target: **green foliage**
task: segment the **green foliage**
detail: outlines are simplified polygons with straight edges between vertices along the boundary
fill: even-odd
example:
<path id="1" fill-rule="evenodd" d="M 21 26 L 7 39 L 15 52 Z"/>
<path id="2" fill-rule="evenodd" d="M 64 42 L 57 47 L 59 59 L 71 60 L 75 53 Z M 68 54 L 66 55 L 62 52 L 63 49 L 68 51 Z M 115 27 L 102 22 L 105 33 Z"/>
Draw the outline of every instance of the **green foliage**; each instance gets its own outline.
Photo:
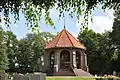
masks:
<path id="1" fill-rule="evenodd" d="M 15 67 L 17 67 L 17 72 L 22 73 L 33 72 L 42 71 L 43 63 L 43 59 L 44 47 L 48 40 L 49 39 L 54 37 L 49 33 L 42 32 L 44 33 L 34 34 L 27 34 L 27 37 L 23 39 L 20 40 L 18 44 L 18 53 L 16 54 L 17 56 L 16 55 L 17 59 L 17 64 L 19 64 Z"/>
<path id="2" fill-rule="evenodd" d="M 45 19 L 47 25 L 48 24 L 52 26 L 54 25 L 54 23 L 51 18 L 49 14 L 50 10 L 50 9 L 57 8 L 55 9 L 59 10 L 59 16 L 62 17 L 64 12 L 68 12 L 71 17 L 76 16 L 79 20 L 80 18 L 80 16 L 84 14 L 84 19 L 83 23 L 85 23 L 81 26 L 86 26 L 88 24 L 88 20 L 89 14 L 90 14 L 92 10 L 94 10 L 97 5 L 102 5 L 102 9 L 111 8 L 115 9 L 119 9 L 120 1 L 118 0 L 91 0 L 93 1 L 87 0 L 3 0 L 5 1 L 0 1 L 0 10 L 1 14 L 3 11 L 4 16 L 4 20 L 7 22 L 5 22 L 9 27 L 10 19 L 10 15 L 8 14 L 12 13 L 14 16 L 15 22 L 19 20 L 19 14 L 20 16 L 19 12 L 21 11 L 23 12 L 27 22 L 27 26 L 33 29 L 39 28 L 39 25 L 38 24 L 41 20 L 41 15 L 44 14 L 45 16 L 44 15 Z M 43 12 L 44 11 L 46 12 Z"/>
<path id="3" fill-rule="evenodd" d="M 8 59 L 6 51 L 7 47 L 6 48 L 7 39 L 6 41 L 7 35 L 6 37 L 5 30 L 4 32 L 2 28 L 0 28 L 0 72 L 4 72 L 7 68 L 8 70 Z"/>
<path id="4" fill-rule="evenodd" d="M 120 63 L 120 56 L 119 52 L 120 54 L 120 49 L 119 48 L 115 49 L 115 52 L 113 54 L 111 64 L 112 66 L 113 64 L 112 69 L 113 71 L 120 72 L 120 67 L 119 69 Z"/>
<path id="5" fill-rule="evenodd" d="M 39 43 L 38 42 L 34 40 L 35 41 L 32 41 L 28 39 L 22 39 L 21 41 L 20 39 L 19 46 L 19 50 L 18 48 L 19 53 L 17 55 L 17 63 L 20 64 L 16 67 L 18 67 L 18 72 L 23 73 L 32 72 L 37 71 L 41 71 L 42 63 L 41 59 L 44 51 L 44 49 L 42 45 L 38 45 L 42 43 L 37 44 Z"/>
<path id="6" fill-rule="evenodd" d="M 115 13 L 115 17 L 113 25 L 112 29 L 113 27 L 113 30 L 111 34 L 112 41 L 113 41 L 117 48 L 120 48 L 120 39 L 119 41 L 120 35 L 120 19 L 119 21 L 120 17 L 120 10 L 116 10 Z"/>
<path id="7" fill-rule="evenodd" d="M 112 72 L 111 65 L 111 59 L 113 55 L 114 51 L 115 50 L 112 42 L 110 36 L 109 37 L 110 32 L 106 32 L 102 34 L 96 33 L 94 31 L 90 30 L 87 28 L 84 29 L 84 30 L 80 32 L 78 38 L 87 48 L 86 52 L 88 57 L 88 65 L 91 73 L 96 74 L 96 73 L 98 74 L 103 73 Z"/>
<path id="8" fill-rule="evenodd" d="M 78 37 L 79 41 L 80 39 L 82 43 L 87 47 L 87 51 L 86 52 L 88 55 L 88 65 L 91 73 L 99 73 L 99 69 L 102 70 L 100 69 L 104 66 L 100 64 L 103 62 L 103 59 L 101 59 L 102 57 L 101 58 L 101 53 L 99 51 L 99 47 L 100 49 L 98 39 L 102 36 L 100 34 L 96 34 L 94 31 L 90 30 L 87 29 L 89 28 L 85 28 L 85 30 L 81 31 Z"/>
<path id="9" fill-rule="evenodd" d="M 48 32 L 42 32 L 37 34 L 35 33 L 31 34 L 27 34 L 27 36 L 25 38 L 18 40 L 14 34 L 12 33 L 14 32 L 8 31 L 4 31 L 1 27 L 0 30 L 0 72 L 4 72 L 4 71 L 12 73 L 14 72 L 25 73 L 30 72 L 34 72 L 41 71 L 42 69 L 43 58 L 44 48 L 47 42 L 53 38 L 54 38 L 54 35 L 53 35 Z"/>
<path id="10" fill-rule="evenodd" d="M 108 78 L 110 77 L 105 77 L 107 78 L 96 78 L 96 80 L 120 80 L 120 78 L 114 77 Z"/>
<path id="11" fill-rule="evenodd" d="M 7 50 L 6 50 L 9 60 L 9 66 L 8 64 L 9 69 L 5 71 L 10 72 L 15 72 L 16 68 L 15 70 L 16 57 L 16 55 L 18 51 L 18 41 L 16 37 L 13 33 L 13 32 L 8 31 L 6 32 L 7 38 L 7 42 L 6 47 L 7 45 Z"/>
<path id="12" fill-rule="evenodd" d="M 115 51 L 113 55 L 112 60 L 113 61 L 112 64 L 114 65 L 113 69 L 118 72 L 120 72 L 120 70 L 118 66 L 120 66 L 120 53 L 119 55 L 120 51 L 120 38 L 119 40 L 120 36 L 120 6 L 118 10 L 115 10 L 115 14 L 114 12 L 115 17 L 113 25 L 112 29 L 113 28 L 111 35 L 111 37 L 115 47 Z"/>

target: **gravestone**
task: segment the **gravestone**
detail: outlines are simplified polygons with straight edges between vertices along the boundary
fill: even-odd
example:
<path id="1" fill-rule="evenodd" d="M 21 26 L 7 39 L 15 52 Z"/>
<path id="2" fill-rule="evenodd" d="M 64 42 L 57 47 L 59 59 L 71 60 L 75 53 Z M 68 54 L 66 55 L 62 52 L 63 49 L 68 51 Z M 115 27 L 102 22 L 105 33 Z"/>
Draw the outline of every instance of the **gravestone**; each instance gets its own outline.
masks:
<path id="1" fill-rule="evenodd" d="M 30 80 L 30 77 L 22 74 L 14 74 L 13 76 L 13 80 Z"/>
<path id="2" fill-rule="evenodd" d="M 25 75 L 23 76 L 23 80 L 30 80 L 30 77 Z"/>
<path id="3" fill-rule="evenodd" d="M 21 74 L 16 74 L 16 72 L 13 76 L 13 80 L 21 80 L 21 79 L 23 75 Z"/>
<path id="4" fill-rule="evenodd" d="M 30 73 L 25 75 L 21 74 L 14 74 L 13 76 L 13 80 L 46 80 L 46 74 L 42 73 L 33 73 L 35 74 Z"/>
<path id="5" fill-rule="evenodd" d="M 0 80 L 7 80 L 7 74 L 5 73 L 0 73 Z"/>
<path id="6" fill-rule="evenodd" d="M 46 80 L 46 74 L 42 73 L 36 73 L 32 74 L 27 74 L 27 76 L 30 76 L 30 80 Z"/>
<path id="7" fill-rule="evenodd" d="M 116 74 L 116 71 L 113 71 L 113 76 L 116 76 L 117 72 Z"/>

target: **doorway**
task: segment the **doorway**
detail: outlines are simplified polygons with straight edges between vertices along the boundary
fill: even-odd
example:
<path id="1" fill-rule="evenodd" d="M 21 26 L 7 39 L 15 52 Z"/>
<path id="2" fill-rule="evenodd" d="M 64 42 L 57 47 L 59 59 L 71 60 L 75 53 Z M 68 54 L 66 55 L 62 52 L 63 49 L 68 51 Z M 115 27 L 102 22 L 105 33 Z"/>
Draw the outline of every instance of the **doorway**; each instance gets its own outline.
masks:
<path id="1" fill-rule="evenodd" d="M 65 70 L 67 70 L 71 68 L 70 65 L 70 52 L 66 50 L 63 50 L 60 54 L 60 69 Z"/>

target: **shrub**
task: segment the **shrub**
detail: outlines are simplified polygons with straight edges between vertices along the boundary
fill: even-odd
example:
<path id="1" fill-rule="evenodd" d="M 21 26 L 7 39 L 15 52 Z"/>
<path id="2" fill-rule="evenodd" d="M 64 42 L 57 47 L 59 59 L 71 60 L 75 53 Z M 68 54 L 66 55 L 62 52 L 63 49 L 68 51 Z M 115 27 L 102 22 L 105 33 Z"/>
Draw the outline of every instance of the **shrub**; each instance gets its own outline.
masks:
<path id="1" fill-rule="evenodd" d="M 96 78 L 96 80 L 120 80 L 120 78 Z"/>

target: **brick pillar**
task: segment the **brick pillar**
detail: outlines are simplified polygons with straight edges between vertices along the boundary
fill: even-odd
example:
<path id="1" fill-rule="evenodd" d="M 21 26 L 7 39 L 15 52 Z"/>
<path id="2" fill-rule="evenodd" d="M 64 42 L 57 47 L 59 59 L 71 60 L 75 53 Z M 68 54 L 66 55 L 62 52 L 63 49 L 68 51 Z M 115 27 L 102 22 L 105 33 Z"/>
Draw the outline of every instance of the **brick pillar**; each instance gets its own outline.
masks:
<path id="1" fill-rule="evenodd" d="M 77 68 L 76 63 L 76 53 L 77 52 L 73 51 L 73 68 Z"/>
<path id="2" fill-rule="evenodd" d="M 87 57 L 85 53 L 83 52 L 81 52 L 81 69 L 82 69 L 88 72 L 87 59 Z"/>
<path id="3" fill-rule="evenodd" d="M 58 50 L 57 54 L 57 58 L 58 68 L 58 72 L 60 68 L 60 50 Z"/>
<path id="4" fill-rule="evenodd" d="M 85 58 L 85 63 L 86 71 L 89 72 L 89 70 L 87 64 L 87 56 L 84 52 Z"/>
<path id="5" fill-rule="evenodd" d="M 81 69 L 85 70 L 84 69 L 85 62 L 84 57 L 85 57 L 83 52 L 81 52 Z"/>
<path id="6" fill-rule="evenodd" d="M 72 69 L 73 65 L 73 51 L 71 49 L 70 54 L 70 66 Z"/>
<path id="7" fill-rule="evenodd" d="M 58 72 L 59 66 L 59 55 L 57 51 L 56 56 L 56 62 L 57 60 L 56 67 L 56 72 Z"/>

